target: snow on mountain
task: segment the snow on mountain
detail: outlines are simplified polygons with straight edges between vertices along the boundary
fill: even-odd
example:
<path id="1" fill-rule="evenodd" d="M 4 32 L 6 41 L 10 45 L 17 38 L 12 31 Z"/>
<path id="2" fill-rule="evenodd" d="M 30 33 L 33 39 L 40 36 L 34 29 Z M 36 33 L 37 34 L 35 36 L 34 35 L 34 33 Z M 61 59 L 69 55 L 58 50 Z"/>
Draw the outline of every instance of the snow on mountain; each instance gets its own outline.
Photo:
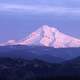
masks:
<path id="1" fill-rule="evenodd" d="M 17 45 L 16 40 L 8 40 L 7 42 L 0 44 L 0 46 L 11 45 L 16 45 L 16 43 Z"/>
<path id="2" fill-rule="evenodd" d="M 30 35 L 23 39 L 17 42 L 15 40 L 11 40 L 6 43 L 8 44 L 12 45 L 10 44 L 15 45 L 13 44 L 18 45 L 16 44 L 23 45 L 33 45 L 44 46 L 49 47 L 60 48 L 75 47 L 80 47 L 80 40 L 73 37 L 67 35 L 61 32 L 57 29 L 53 27 L 49 27 L 48 25 L 44 25 L 38 29 L 30 34 Z"/>
<path id="3" fill-rule="evenodd" d="M 49 27 L 48 25 L 45 25 L 43 26 L 34 32 L 33 32 L 27 37 L 23 40 L 19 42 L 19 44 L 24 45 L 41 45 L 49 47 L 59 48 L 63 48 L 62 47 L 64 48 L 69 47 L 80 47 L 80 40 L 73 37 L 67 35 L 61 32 L 57 29 L 53 27 Z"/>

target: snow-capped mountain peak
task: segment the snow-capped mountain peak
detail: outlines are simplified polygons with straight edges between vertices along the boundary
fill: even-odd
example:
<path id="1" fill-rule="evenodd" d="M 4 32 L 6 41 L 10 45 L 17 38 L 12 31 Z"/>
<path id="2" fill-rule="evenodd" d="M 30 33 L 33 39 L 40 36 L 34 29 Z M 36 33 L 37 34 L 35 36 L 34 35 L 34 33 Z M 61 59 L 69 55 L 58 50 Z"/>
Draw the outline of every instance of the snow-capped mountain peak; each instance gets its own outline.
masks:
<path id="1" fill-rule="evenodd" d="M 44 32 L 48 32 L 46 31 L 51 32 L 56 32 L 58 30 L 54 27 L 50 27 L 47 25 L 43 25 L 42 28 L 44 31 Z"/>
<path id="2" fill-rule="evenodd" d="M 10 45 L 13 44 L 11 45 L 15 44 L 13 45 L 19 45 L 17 44 L 22 45 L 31 45 L 35 46 L 33 45 L 44 46 L 49 47 L 60 48 L 75 47 L 80 47 L 80 39 L 77 39 L 73 37 L 67 35 L 61 32 L 57 29 L 54 27 L 49 27 L 48 25 L 44 25 L 38 29 L 30 34 L 30 35 L 23 39 L 16 42 L 15 40 L 10 40 L 6 43 Z"/>
<path id="3" fill-rule="evenodd" d="M 48 25 L 44 25 L 38 29 L 34 32 L 33 32 L 27 37 L 18 44 L 29 45 L 41 45 L 49 47 L 59 48 L 64 47 L 62 48 L 67 47 L 80 47 L 80 40 L 73 37 L 67 35 L 61 32 L 57 29 L 54 27 L 49 27 Z"/>
<path id="4" fill-rule="evenodd" d="M 33 32 L 27 37 L 22 41 L 21 40 L 20 44 L 27 45 L 33 45 L 31 44 L 36 45 L 40 45 L 49 46 L 49 43 L 53 41 L 51 40 L 54 40 L 54 38 L 53 34 L 59 31 L 55 28 L 51 27 L 48 26 L 48 25 L 44 25 L 38 29 L 34 32 Z"/>

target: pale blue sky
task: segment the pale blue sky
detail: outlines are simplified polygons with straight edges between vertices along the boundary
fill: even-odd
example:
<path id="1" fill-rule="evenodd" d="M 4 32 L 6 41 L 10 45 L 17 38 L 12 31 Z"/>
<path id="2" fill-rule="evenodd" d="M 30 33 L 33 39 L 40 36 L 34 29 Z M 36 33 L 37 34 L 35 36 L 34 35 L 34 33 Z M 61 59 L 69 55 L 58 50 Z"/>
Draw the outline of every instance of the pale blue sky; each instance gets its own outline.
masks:
<path id="1" fill-rule="evenodd" d="M 5 41 L 9 39 L 18 39 L 16 40 L 23 38 L 31 32 L 43 25 L 45 24 L 59 28 L 60 30 L 61 31 L 67 34 L 71 35 L 75 37 L 80 38 L 80 0 L 0 0 L 0 42 Z"/>

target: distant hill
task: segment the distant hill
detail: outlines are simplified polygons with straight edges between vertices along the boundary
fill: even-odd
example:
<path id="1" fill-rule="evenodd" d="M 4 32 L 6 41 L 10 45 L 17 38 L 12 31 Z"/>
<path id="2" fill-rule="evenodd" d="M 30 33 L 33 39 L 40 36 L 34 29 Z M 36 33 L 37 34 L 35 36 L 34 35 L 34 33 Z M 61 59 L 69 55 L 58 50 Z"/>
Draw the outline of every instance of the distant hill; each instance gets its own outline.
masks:
<path id="1" fill-rule="evenodd" d="M 62 63 L 61 64 L 61 65 L 58 69 L 56 73 L 56 75 L 63 76 L 72 76 L 77 77 L 75 76 L 79 77 L 80 75 L 80 56 L 71 60 L 66 61 Z"/>
<path id="2" fill-rule="evenodd" d="M 77 57 L 80 56 L 80 48 L 58 48 L 58 49 L 50 47 L 36 46 L 29 46 L 15 45 L 17 46 L 10 45 L 12 46 L 8 45 L 10 46 L 1 46 L 0 49 L 0 57 L 6 57 L 19 58 L 23 58 L 28 60 L 37 59 L 45 61 L 52 63 L 56 63 L 63 62 L 63 61 L 72 59 Z"/>

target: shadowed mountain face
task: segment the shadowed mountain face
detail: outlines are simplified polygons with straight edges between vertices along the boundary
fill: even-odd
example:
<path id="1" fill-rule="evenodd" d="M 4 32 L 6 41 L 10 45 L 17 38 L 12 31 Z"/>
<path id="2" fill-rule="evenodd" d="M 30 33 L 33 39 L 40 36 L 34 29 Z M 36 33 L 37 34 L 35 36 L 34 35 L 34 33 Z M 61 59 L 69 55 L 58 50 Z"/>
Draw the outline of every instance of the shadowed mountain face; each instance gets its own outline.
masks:
<path id="1" fill-rule="evenodd" d="M 37 59 L 45 61 L 52 63 L 56 63 L 64 61 L 64 58 L 63 58 L 53 55 L 53 52 L 51 50 L 52 48 L 43 47 L 41 46 L 42 47 L 38 46 L 23 46 L 19 45 L 15 46 L 9 46 L 11 45 L 7 46 L 0 47 L 0 56 L 2 57 L 6 57 L 19 58 L 27 59 L 28 60 Z"/>
<path id="2" fill-rule="evenodd" d="M 67 60 L 75 58 L 79 56 L 80 56 L 80 48 L 54 48 L 39 46 L 23 46 L 19 45 L 15 46 L 10 45 L 12 46 L 8 45 L 10 46 L 4 46 L 0 47 L 0 57 L 7 57 L 18 58 L 22 58 L 30 60 L 35 59 L 37 59 L 45 61 L 52 63 L 59 63 L 65 61 L 63 60 Z"/>

